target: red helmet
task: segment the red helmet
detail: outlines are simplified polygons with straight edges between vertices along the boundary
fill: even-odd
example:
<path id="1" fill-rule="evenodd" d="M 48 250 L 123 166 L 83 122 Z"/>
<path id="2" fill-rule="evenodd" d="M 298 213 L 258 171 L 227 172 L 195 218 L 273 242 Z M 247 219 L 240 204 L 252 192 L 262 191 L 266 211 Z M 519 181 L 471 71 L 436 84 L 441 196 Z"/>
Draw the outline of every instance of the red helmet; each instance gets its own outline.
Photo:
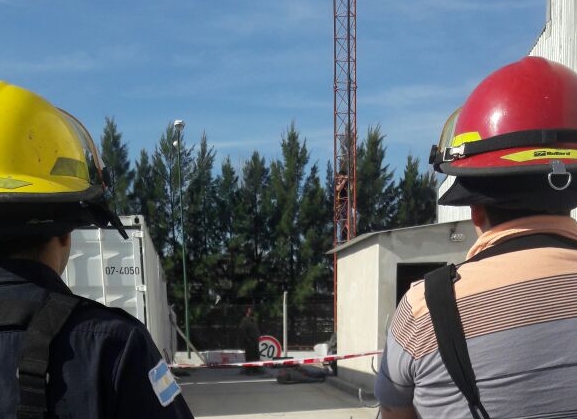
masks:
<path id="1" fill-rule="evenodd" d="M 468 98 L 462 108 L 451 115 L 444 128 L 439 146 L 434 146 L 430 161 L 438 172 L 459 176 L 493 176 L 538 173 L 548 173 L 562 174 L 577 171 L 577 74 L 563 65 L 538 57 L 528 57 L 497 70 L 481 82 Z"/>
<path id="2" fill-rule="evenodd" d="M 577 182 L 572 182 L 572 173 L 577 173 L 577 73 L 562 65 L 539 57 L 527 57 L 494 72 L 481 82 L 469 96 L 463 106 L 450 116 L 443 130 L 439 145 L 433 147 L 429 161 L 438 172 L 456 176 L 454 183 L 438 201 L 443 205 L 467 205 L 478 203 L 506 208 L 529 209 L 548 212 L 563 211 L 577 207 Z"/>

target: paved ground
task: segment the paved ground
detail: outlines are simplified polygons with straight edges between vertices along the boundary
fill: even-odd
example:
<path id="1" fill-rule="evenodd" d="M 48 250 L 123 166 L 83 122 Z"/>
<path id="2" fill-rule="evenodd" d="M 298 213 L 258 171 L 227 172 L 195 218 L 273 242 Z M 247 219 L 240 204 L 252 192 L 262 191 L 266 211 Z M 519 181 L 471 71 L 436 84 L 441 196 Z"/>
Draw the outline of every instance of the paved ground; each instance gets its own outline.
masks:
<path id="1" fill-rule="evenodd" d="M 334 385 L 335 377 L 331 377 L 328 381 L 317 383 L 279 384 L 276 378 L 280 371 L 279 369 L 268 369 L 262 375 L 244 375 L 237 369 L 190 369 L 189 375 L 178 378 L 184 395 L 194 414 L 196 419 L 246 419 L 250 418 L 273 419 L 284 418 L 293 419 L 375 419 L 378 410 L 373 407 L 365 407 L 357 396 Z M 372 400 L 365 404 L 373 404 Z"/>

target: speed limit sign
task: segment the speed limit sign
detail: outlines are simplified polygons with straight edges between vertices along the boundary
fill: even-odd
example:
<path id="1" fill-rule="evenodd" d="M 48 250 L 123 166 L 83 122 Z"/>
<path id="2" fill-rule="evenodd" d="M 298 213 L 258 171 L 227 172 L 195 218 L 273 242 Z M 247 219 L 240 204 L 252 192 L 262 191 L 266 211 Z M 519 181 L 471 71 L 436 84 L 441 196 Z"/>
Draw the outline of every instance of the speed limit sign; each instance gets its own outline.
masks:
<path id="1" fill-rule="evenodd" d="M 281 356 L 281 345 L 278 340 L 274 337 L 269 335 L 264 335 L 259 337 L 259 351 L 261 360 L 271 360 Z"/>

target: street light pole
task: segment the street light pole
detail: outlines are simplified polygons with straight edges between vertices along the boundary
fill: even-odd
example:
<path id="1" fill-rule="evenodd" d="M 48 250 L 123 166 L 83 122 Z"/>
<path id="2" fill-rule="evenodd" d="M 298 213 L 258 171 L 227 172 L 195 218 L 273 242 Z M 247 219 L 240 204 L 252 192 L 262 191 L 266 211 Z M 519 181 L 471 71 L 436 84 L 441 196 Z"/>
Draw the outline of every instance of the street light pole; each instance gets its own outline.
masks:
<path id="1" fill-rule="evenodd" d="M 188 298 L 187 273 L 186 264 L 186 238 L 184 222 L 183 197 L 182 186 L 181 154 L 181 132 L 183 131 L 185 124 L 183 120 L 174 120 L 174 126 L 177 132 L 177 139 L 176 143 L 177 151 L 177 167 L 179 188 L 180 204 L 180 216 L 182 235 L 182 258 L 183 280 L 184 289 L 183 292 L 184 296 L 185 318 L 185 330 L 186 340 L 187 356 L 190 360 L 191 354 L 189 344 L 190 340 L 189 331 L 189 321 Z"/>

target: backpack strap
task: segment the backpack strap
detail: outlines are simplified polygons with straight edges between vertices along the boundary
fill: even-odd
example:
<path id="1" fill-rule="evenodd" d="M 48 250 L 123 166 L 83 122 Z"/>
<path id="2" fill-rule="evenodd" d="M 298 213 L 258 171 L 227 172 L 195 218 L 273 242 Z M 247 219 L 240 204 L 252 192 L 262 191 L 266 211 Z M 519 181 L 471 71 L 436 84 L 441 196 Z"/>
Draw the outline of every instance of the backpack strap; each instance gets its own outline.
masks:
<path id="1" fill-rule="evenodd" d="M 25 330 L 30 322 L 31 319 L 40 306 L 40 304 L 31 301 L 15 300 L 2 300 L 0 303 L 0 330 L 9 329 L 13 330 L 16 329 Z"/>
<path id="2" fill-rule="evenodd" d="M 17 412 L 17 419 L 44 419 L 47 410 L 46 387 L 49 378 L 47 374 L 50 355 L 49 351 L 51 342 L 59 332 L 81 300 L 78 296 L 56 293 L 50 293 L 42 306 L 33 316 L 24 335 L 23 340 L 22 354 L 18 370 L 18 374 L 20 386 L 20 405 Z"/>
<path id="3" fill-rule="evenodd" d="M 478 419 L 490 419 L 480 400 L 479 391 L 476 384 L 476 379 L 469 356 L 465 337 L 456 302 L 453 285 L 453 279 L 456 275 L 456 266 L 452 264 L 437 269 L 425 275 L 425 298 L 428 307 L 442 360 L 455 384 L 466 398 L 473 418 Z"/>
<path id="4" fill-rule="evenodd" d="M 457 266 L 450 264 L 425 274 L 425 299 L 429 310 L 441 357 L 449 374 L 467 401 L 473 418 L 478 419 L 489 419 L 490 417 L 481 402 L 475 376 L 469 354 L 454 291 L 454 281 L 457 277 Z M 577 249 L 577 242 L 561 236 L 550 234 L 535 234 L 513 238 L 498 244 L 481 252 L 459 265 L 510 252 L 535 248 L 549 247 L 573 249 Z"/>

